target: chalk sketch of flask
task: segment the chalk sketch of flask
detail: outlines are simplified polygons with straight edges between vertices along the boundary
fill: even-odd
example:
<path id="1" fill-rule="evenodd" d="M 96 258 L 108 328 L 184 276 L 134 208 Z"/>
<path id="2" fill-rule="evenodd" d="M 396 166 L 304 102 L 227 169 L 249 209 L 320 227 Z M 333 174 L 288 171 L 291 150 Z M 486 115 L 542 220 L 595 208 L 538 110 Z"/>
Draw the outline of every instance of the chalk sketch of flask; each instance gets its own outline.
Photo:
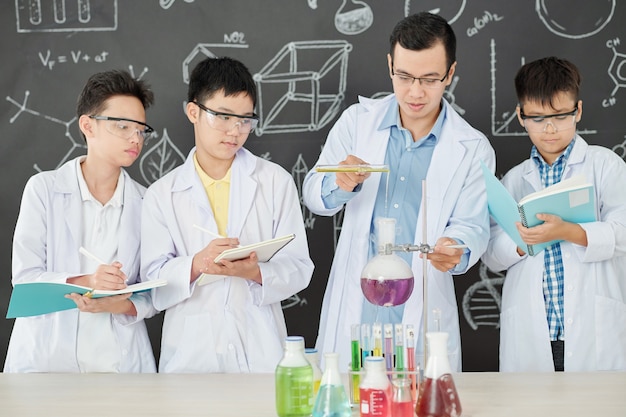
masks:
<path id="1" fill-rule="evenodd" d="M 349 0 L 343 0 L 341 5 L 335 15 L 335 25 L 337 30 L 341 33 L 348 35 L 355 35 L 363 32 L 371 26 L 373 22 L 373 12 L 369 5 L 362 1 L 358 0 L 350 0 L 350 4 L 347 4 Z"/>

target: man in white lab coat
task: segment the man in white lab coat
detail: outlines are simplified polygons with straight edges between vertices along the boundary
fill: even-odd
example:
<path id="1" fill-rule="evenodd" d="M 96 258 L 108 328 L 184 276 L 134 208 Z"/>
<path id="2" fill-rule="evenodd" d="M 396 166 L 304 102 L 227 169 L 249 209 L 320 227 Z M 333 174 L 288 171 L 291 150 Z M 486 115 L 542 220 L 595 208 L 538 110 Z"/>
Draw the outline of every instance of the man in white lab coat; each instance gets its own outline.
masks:
<path id="1" fill-rule="evenodd" d="M 553 56 L 526 63 L 517 73 L 515 81 L 519 104 L 516 110 L 520 124 L 526 129 L 533 144 L 530 157 L 507 172 L 502 181 L 516 201 L 529 194 L 578 175 L 584 176 L 587 182 L 593 184 L 596 207 L 596 221 L 579 224 L 565 221 L 552 212 L 536 215 L 542 224 L 527 228 L 518 223 L 517 229 L 526 245 L 559 240 L 531 257 L 514 242 L 496 222 L 492 221 L 492 235 L 482 261 L 493 271 L 507 270 L 501 302 L 500 371 L 534 372 L 626 370 L 626 194 L 624 190 L 626 164 L 615 152 L 600 146 L 589 145 L 576 132 L 576 126 L 582 116 L 582 102 L 579 98 L 581 75 L 573 63 Z M 568 196 L 574 205 L 585 200 L 578 195 Z"/>
<path id="2" fill-rule="evenodd" d="M 388 66 L 394 94 L 379 100 L 360 98 L 359 102 L 345 111 L 330 132 L 317 164 L 386 164 L 391 168 L 389 174 L 309 172 L 303 185 L 304 202 L 313 213 L 331 216 L 345 207 L 343 224 L 323 302 L 317 344 L 318 351 L 338 351 L 343 365 L 349 362 L 351 324 L 386 322 L 410 324 L 422 330 L 422 261 L 417 254 L 402 254 L 411 267 L 415 280 L 415 289 L 405 305 L 393 307 L 377 307 L 365 300 L 360 287 L 361 272 L 369 259 L 377 253 L 373 235 L 376 217 L 394 218 L 397 222 L 396 244 L 435 243 L 433 252 L 428 255 L 428 309 L 440 311 L 439 329 L 449 333 L 448 351 L 453 370 L 461 371 L 460 329 L 452 275 L 465 273 L 479 258 L 485 249 L 489 238 L 489 223 L 484 182 L 481 175 L 479 160 L 494 170 L 495 156 L 487 138 L 464 121 L 443 98 L 444 89 L 452 80 L 456 66 L 455 53 L 456 43 L 453 31 L 444 18 L 428 13 L 421 13 L 406 18 L 398 23 L 391 36 Z M 426 180 L 427 231 L 423 230 L 421 206 L 422 182 Z M 418 332 L 416 351 L 417 361 L 424 366 L 422 333 Z M 465 244 L 467 249 L 445 248 L 452 244 Z M 437 330 L 430 313 L 429 330 Z M 430 242 L 421 242 L 425 231 Z"/>
<path id="3" fill-rule="evenodd" d="M 281 302 L 308 286 L 313 271 L 297 191 L 292 176 L 278 165 L 257 157 L 242 147 L 259 121 L 253 110 L 256 103 L 256 87 L 249 71 L 241 62 L 228 58 L 207 58 L 196 66 L 191 75 L 186 110 L 189 121 L 194 125 L 195 145 L 184 164 L 154 183 L 147 191 L 142 216 L 142 275 L 149 279 L 166 278 L 168 285 L 152 291 L 155 308 L 165 310 L 159 371 L 172 373 L 229 372 L 274 372 L 283 352 L 283 343 L 287 333 Z M 296 238 L 266 262 L 260 262 L 255 252 L 241 260 L 213 262 L 215 258 L 225 250 L 283 236 L 294 233 Z"/>
<path id="4" fill-rule="evenodd" d="M 139 281 L 140 214 L 144 187 L 132 180 L 123 168 L 131 165 L 139 156 L 145 139 L 153 131 L 145 122 L 145 110 L 153 101 L 153 94 L 144 82 L 136 80 L 125 71 L 107 71 L 90 76 L 79 98 L 77 107 L 78 125 L 87 144 L 87 154 L 65 163 L 59 169 L 34 175 L 26 184 L 14 235 L 12 264 L 13 284 L 44 281 L 75 284 L 97 289 L 118 290 Z M 144 320 L 155 314 L 149 293 L 129 294 L 94 299 L 76 294 L 67 295 L 76 302 L 78 309 L 16 319 L 10 340 L 4 372 L 156 372 L 156 367 Z M 80 247 L 107 263 L 102 264 L 80 254 Z"/>

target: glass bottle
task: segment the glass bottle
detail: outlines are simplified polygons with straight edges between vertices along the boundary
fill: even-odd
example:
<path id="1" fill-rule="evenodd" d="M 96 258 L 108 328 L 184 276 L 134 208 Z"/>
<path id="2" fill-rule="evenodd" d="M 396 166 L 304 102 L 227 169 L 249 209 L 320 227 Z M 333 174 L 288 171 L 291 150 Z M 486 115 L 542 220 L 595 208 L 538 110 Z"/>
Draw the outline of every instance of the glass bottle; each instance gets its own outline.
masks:
<path id="1" fill-rule="evenodd" d="M 312 412 L 314 403 L 313 390 L 313 370 L 311 365 L 304 355 L 304 338 L 301 336 L 288 336 L 285 341 L 285 349 L 284 354 L 277 367 L 275 374 L 276 408 L 279 417 L 309 417 Z"/>
<path id="2" fill-rule="evenodd" d="M 339 354 L 335 353 L 324 353 L 325 364 L 325 368 L 313 411 L 313 417 L 351 417 L 351 407 L 342 381 L 338 363 Z"/>
<path id="3" fill-rule="evenodd" d="M 311 365 L 313 369 L 313 376 L 314 398 L 316 397 L 319 390 L 322 376 L 322 372 L 319 366 L 318 353 L 317 349 L 313 348 L 305 348 L 305 355 L 307 359 Z"/>
<path id="4" fill-rule="evenodd" d="M 409 299 L 414 287 L 414 278 L 412 269 L 403 258 L 393 253 L 390 249 L 395 243 L 395 232 L 396 220 L 392 218 L 377 218 L 376 222 L 377 228 L 377 240 L 378 254 L 368 261 L 361 274 L 361 289 L 366 299 L 372 304 L 386 307 L 404 304 Z"/>
<path id="5" fill-rule="evenodd" d="M 365 360 L 365 375 L 361 381 L 360 390 L 360 417 L 391 417 L 391 406 L 392 390 L 390 381 L 386 373 L 385 363 L 383 358 L 379 356 L 368 356 Z"/>
<path id="6" fill-rule="evenodd" d="M 461 415 L 462 409 L 456 388 L 452 378 L 450 366 L 447 353 L 447 348 L 448 334 L 444 332 L 430 332 L 426 334 L 429 351 L 429 355 L 424 374 L 424 380 L 420 386 L 418 398 L 415 410 L 418 417 L 457 417 Z"/>
<path id="7" fill-rule="evenodd" d="M 393 417 L 414 417 L 414 406 L 411 393 L 411 381 L 407 378 L 394 378 L 392 381 L 393 390 L 392 403 L 391 408 Z"/>

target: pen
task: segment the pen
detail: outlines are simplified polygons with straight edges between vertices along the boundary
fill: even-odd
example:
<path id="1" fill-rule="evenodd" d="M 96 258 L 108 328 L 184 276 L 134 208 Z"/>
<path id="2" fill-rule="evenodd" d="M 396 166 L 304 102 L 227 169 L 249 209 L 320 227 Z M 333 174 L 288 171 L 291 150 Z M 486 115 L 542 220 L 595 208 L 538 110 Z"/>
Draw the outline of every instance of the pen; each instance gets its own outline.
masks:
<path id="1" fill-rule="evenodd" d="M 382 357 L 382 325 L 379 323 L 374 323 L 372 326 L 372 336 L 374 340 L 373 356 L 377 356 Z"/>
<path id="2" fill-rule="evenodd" d="M 384 354 L 386 365 L 387 372 L 393 370 L 393 324 L 387 322 L 384 326 Z"/>
<path id="3" fill-rule="evenodd" d="M 351 328 L 351 370 L 356 372 L 352 374 L 351 383 L 353 404 L 360 404 L 360 376 L 357 372 L 361 370 L 361 358 L 360 335 L 360 324 L 353 324 Z"/>
<path id="4" fill-rule="evenodd" d="M 226 238 L 226 237 L 212 231 L 208 229 L 202 227 L 196 224 L 193 224 L 193 227 L 210 235 L 216 238 Z"/>
<path id="5" fill-rule="evenodd" d="M 85 256 L 102 265 L 108 265 L 110 264 L 106 262 L 101 259 L 83 247 L 82 246 L 79 248 L 79 252 Z M 91 298 L 94 290 L 93 289 L 84 294 L 84 296 Z M 125 284 L 128 284 L 127 280 L 124 280 Z"/>
<path id="6" fill-rule="evenodd" d="M 444 245 L 445 247 L 450 248 L 454 248 L 463 249 L 468 248 L 468 245 L 464 244 L 456 244 L 454 245 Z"/>
<path id="7" fill-rule="evenodd" d="M 88 251 L 88 250 L 81 246 L 79 249 L 79 252 L 87 257 L 100 264 L 108 265 L 107 264 L 109 263 L 105 262 L 98 257 L 92 253 Z"/>

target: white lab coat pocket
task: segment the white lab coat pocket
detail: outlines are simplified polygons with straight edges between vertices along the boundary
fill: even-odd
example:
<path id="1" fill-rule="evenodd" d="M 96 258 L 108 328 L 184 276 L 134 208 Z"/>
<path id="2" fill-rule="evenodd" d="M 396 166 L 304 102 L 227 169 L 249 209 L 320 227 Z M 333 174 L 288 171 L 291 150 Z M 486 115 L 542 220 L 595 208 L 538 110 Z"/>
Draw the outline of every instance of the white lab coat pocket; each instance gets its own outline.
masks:
<path id="1" fill-rule="evenodd" d="M 596 357 L 598 370 L 626 370 L 626 305 L 621 301 L 602 296 L 596 296 L 595 309 L 595 315 Z"/>
<path id="2" fill-rule="evenodd" d="M 220 369 L 217 354 L 214 350 L 206 348 L 215 345 L 214 335 L 214 331 L 210 314 L 185 315 L 183 329 L 180 339 L 176 343 L 175 349 L 168 363 L 165 365 L 164 372 L 195 373 L 224 372 Z"/>
<path id="3" fill-rule="evenodd" d="M 44 352 L 55 341 L 51 340 L 51 333 L 55 327 L 54 322 L 49 315 L 40 315 L 36 316 L 16 319 L 9 345 L 5 365 L 4 372 L 49 372 L 56 368 L 50 360 L 50 356 Z"/>

